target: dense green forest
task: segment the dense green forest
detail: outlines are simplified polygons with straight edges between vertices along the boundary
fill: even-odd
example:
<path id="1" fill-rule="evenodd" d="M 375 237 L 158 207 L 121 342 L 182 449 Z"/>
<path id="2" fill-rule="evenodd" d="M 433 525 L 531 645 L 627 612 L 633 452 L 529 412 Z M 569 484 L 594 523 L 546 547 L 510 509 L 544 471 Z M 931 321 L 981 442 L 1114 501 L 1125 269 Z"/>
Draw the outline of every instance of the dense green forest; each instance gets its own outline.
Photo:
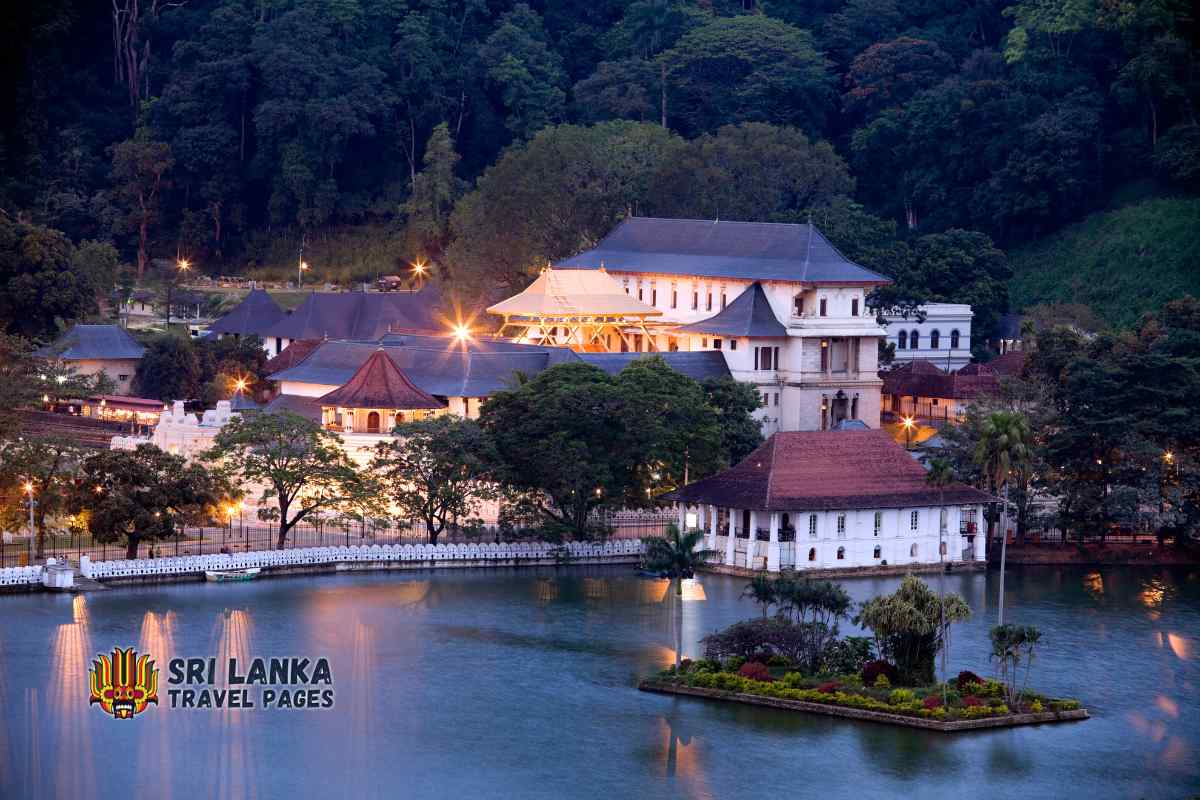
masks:
<path id="1" fill-rule="evenodd" d="M 1010 251 L 1059 257 L 1069 242 L 1029 251 L 1036 241 L 1109 206 L 1128 183 L 1151 181 L 1154 196 L 1186 197 L 1200 189 L 1200 76 L 1195 9 L 1188 0 L 572 0 L 527 3 L 498 0 L 115 0 L 111 4 L 46 0 L 10 8 L 0 51 L 0 282 L 7 288 L 0 312 L 8 329 L 36 335 L 96 308 L 86 297 L 117 285 L 117 262 L 142 277 L 158 258 L 185 257 L 209 274 L 292 274 L 302 242 L 317 279 L 368 278 L 423 258 L 467 297 L 508 292 L 542 264 L 592 243 L 626 213 L 818 222 L 849 255 L 898 279 L 885 302 L 948 298 L 976 303 L 983 329 L 1009 306 Z M 1072 283 L 1037 297 L 1037 281 L 1024 280 L 1021 301 L 1069 300 Z M 54 307 L 16 324 L 16 311 L 40 304 Z M 1195 249 L 1169 256 L 1195 271 Z M 1170 212 L 1195 217 L 1195 200 Z"/>

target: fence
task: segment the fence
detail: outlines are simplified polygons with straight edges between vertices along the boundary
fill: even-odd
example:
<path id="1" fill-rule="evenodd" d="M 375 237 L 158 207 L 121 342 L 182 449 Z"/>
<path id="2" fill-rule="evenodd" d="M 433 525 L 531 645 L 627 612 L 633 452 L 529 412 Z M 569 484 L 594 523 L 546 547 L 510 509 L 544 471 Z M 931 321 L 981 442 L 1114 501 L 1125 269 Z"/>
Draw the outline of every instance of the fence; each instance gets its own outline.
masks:
<path id="1" fill-rule="evenodd" d="M 226 526 L 180 529 L 173 538 L 142 542 L 137 555 L 157 558 L 241 553 L 276 549 L 279 529 L 274 525 L 234 523 Z M 398 545 L 427 543 L 431 538 L 422 522 L 399 527 L 308 525 L 294 527 L 288 533 L 282 549 L 364 545 Z M 44 556 L 77 561 L 84 554 L 95 562 L 126 557 L 125 544 L 96 542 L 86 534 L 46 535 Z M 600 519 L 611 529 L 610 540 L 629 540 L 664 536 L 675 516 L 656 512 L 618 512 Z M 527 542 L 539 540 L 537 529 L 515 531 L 491 525 L 476 530 L 448 529 L 438 536 L 438 542 L 446 544 Z M 25 566 L 35 563 L 31 538 L 25 537 L 0 543 L 0 568 Z"/>

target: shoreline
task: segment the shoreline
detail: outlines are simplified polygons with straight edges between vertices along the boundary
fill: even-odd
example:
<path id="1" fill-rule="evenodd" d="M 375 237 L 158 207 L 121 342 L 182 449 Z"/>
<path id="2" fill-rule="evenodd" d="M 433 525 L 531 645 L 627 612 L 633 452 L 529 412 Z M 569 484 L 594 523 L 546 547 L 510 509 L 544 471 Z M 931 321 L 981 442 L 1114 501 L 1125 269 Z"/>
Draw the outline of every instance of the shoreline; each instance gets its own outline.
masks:
<path id="1" fill-rule="evenodd" d="M 986 717 L 981 719 L 944 721 L 834 705 L 697 687 L 683 686 L 662 681 L 644 680 L 638 684 L 638 691 L 662 694 L 690 696 L 705 699 L 761 706 L 796 712 L 821 715 L 949 733 L 1091 719 L 1086 708 L 1068 711 L 1015 714 L 1001 717 Z"/>

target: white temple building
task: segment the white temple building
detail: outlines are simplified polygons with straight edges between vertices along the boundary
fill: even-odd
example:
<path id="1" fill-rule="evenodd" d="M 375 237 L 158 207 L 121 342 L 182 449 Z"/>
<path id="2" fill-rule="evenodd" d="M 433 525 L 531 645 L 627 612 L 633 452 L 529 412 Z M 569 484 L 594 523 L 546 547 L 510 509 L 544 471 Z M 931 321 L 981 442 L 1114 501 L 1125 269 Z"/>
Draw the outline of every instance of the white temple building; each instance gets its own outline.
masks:
<path id="1" fill-rule="evenodd" d="M 895 346 L 893 364 L 898 366 L 915 361 L 929 361 L 945 372 L 954 372 L 971 362 L 971 323 L 974 314 L 969 304 L 943 303 L 928 303 L 918 307 L 918 313 L 906 316 L 894 314 L 883 316 L 887 324 L 887 342 Z"/>

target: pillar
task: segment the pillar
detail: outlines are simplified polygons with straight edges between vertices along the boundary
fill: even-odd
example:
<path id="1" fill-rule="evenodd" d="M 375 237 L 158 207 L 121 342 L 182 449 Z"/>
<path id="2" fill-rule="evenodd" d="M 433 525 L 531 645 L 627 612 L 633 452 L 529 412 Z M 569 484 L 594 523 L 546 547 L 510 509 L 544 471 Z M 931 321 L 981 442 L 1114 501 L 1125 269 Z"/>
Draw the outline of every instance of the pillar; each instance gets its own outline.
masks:
<path id="1" fill-rule="evenodd" d="M 731 566 L 735 564 L 735 538 L 736 522 L 738 515 L 737 510 L 731 508 L 727 510 L 728 518 L 727 540 L 726 545 L 724 563 Z"/>
<path id="2" fill-rule="evenodd" d="M 686 503 L 682 502 L 676 502 L 677 512 L 677 523 L 679 531 L 682 533 L 686 533 Z"/>
<path id="3" fill-rule="evenodd" d="M 768 572 L 780 572 L 780 544 L 779 540 L 780 512 L 771 512 L 769 519 L 769 542 L 767 548 L 767 568 Z"/>
<path id="4" fill-rule="evenodd" d="M 751 510 L 749 516 L 749 526 L 746 556 L 746 567 L 752 569 L 754 565 L 757 548 L 757 528 L 758 512 Z"/>
<path id="5" fill-rule="evenodd" d="M 716 550 L 718 530 L 718 518 L 717 507 L 714 505 L 707 506 L 708 512 L 708 520 L 709 540 L 707 549 Z"/>

